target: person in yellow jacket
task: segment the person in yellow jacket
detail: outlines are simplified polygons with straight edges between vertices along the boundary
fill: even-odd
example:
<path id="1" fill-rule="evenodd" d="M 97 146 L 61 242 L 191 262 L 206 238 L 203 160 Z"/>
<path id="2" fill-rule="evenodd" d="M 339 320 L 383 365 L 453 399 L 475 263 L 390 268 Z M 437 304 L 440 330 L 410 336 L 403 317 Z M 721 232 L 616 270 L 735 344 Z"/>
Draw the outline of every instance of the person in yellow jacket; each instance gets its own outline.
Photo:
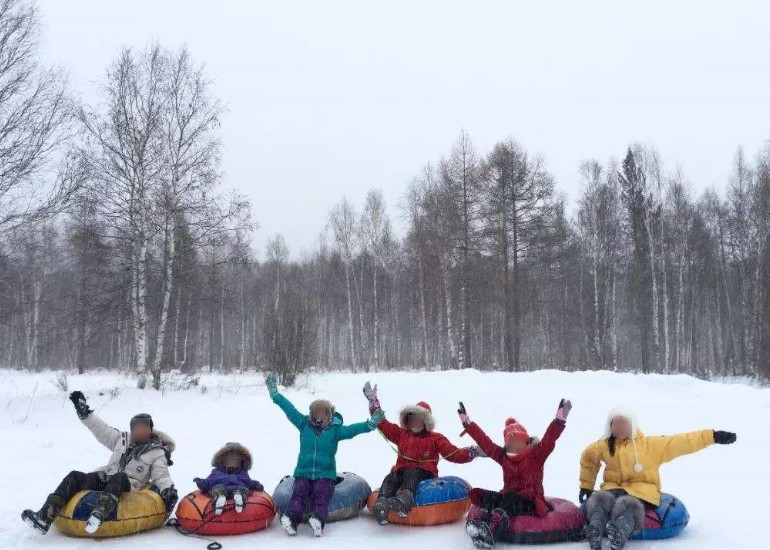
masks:
<path id="1" fill-rule="evenodd" d="M 661 488 L 659 469 L 661 465 L 683 455 L 694 453 L 714 444 L 730 444 L 736 442 L 736 434 L 709 429 L 667 436 L 646 436 L 638 429 L 635 415 L 627 409 L 614 409 L 609 413 L 603 437 L 585 448 L 581 457 L 580 482 L 580 503 L 586 503 L 586 515 L 588 522 L 586 533 L 591 550 L 601 550 L 603 536 L 607 536 L 612 550 L 621 550 L 630 537 L 643 529 L 645 517 L 645 506 L 657 508 L 660 502 Z M 605 467 L 601 491 L 594 491 L 596 479 L 602 463 Z"/>

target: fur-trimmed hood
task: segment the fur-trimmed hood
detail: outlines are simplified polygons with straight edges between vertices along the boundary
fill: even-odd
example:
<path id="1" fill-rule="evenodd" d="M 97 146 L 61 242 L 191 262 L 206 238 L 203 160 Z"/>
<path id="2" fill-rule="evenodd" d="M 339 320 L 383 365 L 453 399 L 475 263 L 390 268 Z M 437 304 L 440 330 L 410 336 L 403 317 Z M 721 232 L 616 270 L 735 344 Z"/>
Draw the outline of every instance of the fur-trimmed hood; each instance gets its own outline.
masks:
<path id="1" fill-rule="evenodd" d="M 611 426 L 612 422 L 615 418 L 622 417 L 627 419 L 631 422 L 632 430 L 631 438 L 634 439 L 640 434 L 638 427 L 637 419 L 635 414 L 631 409 L 623 407 L 616 407 L 609 411 L 606 422 L 604 433 L 601 439 L 609 439 L 612 434 Z"/>
<path id="2" fill-rule="evenodd" d="M 224 460 L 226 456 L 231 453 L 236 453 L 240 455 L 243 468 L 247 471 L 251 469 L 253 461 L 250 451 L 244 446 L 237 442 L 228 442 L 220 449 L 215 453 L 212 459 L 212 466 L 216 468 L 224 467 Z"/>
<path id="3" fill-rule="evenodd" d="M 425 424 L 426 430 L 431 433 L 435 428 L 435 421 L 430 406 L 424 402 L 420 402 L 415 405 L 410 405 L 403 407 L 399 414 L 400 424 L 402 428 L 408 429 L 407 420 L 407 416 L 414 414 L 420 416 Z"/>

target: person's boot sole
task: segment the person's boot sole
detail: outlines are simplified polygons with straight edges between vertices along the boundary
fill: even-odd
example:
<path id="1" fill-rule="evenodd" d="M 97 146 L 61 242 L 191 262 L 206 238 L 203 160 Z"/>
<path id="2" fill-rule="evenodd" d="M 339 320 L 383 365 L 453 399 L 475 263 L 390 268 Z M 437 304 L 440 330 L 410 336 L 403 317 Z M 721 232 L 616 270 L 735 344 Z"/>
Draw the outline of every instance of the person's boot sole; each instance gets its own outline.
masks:
<path id="1" fill-rule="evenodd" d="M 280 521 L 281 525 L 289 536 L 297 536 L 297 530 L 292 524 L 291 519 L 287 516 L 281 516 Z"/>
<path id="2" fill-rule="evenodd" d="M 623 535 L 619 528 L 618 528 L 613 525 L 608 525 L 606 533 L 609 542 L 609 546 L 610 550 L 621 550 L 625 547 L 625 543 Z"/>
<path id="3" fill-rule="evenodd" d="M 484 550 L 489 550 L 495 547 L 495 542 L 494 537 L 490 528 L 487 524 L 473 521 L 466 524 L 466 532 L 470 537 L 475 547 Z"/>
<path id="4" fill-rule="evenodd" d="M 29 510 L 25 510 L 21 515 L 21 517 L 25 524 L 34 529 L 44 535 L 48 533 L 48 529 L 46 528 L 35 519 L 35 515 L 33 511 Z"/>
<path id="5" fill-rule="evenodd" d="M 321 537 L 323 533 L 323 525 L 321 521 L 317 518 L 311 517 L 308 522 L 312 529 L 315 537 Z"/>

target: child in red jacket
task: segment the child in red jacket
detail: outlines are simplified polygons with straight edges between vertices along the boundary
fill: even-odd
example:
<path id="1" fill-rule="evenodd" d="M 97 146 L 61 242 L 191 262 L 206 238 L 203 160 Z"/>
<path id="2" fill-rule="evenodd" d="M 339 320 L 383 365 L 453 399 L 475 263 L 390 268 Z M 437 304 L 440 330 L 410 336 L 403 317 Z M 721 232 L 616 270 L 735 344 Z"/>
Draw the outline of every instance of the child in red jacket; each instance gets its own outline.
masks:
<path id="1" fill-rule="evenodd" d="M 483 454 L 478 447 L 458 448 L 451 444 L 445 436 L 434 431 L 435 425 L 430 406 L 424 402 L 420 402 L 415 405 L 405 407 L 400 413 L 400 427 L 384 419 L 377 427 L 386 438 L 398 447 L 398 456 L 396 464 L 382 482 L 378 498 L 373 507 L 373 513 L 379 524 L 385 525 L 391 509 L 397 512 L 400 517 L 406 518 L 412 506 L 417 485 L 422 481 L 437 477 L 438 473 L 437 463 L 441 457 L 454 463 L 466 463 Z M 372 387 L 368 381 L 364 387 L 364 393 L 369 403 L 370 413 L 381 409 L 377 394 L 377 386 Z"/>
<path id="2" fill-rule="evenodd" d="M 503 470 L 504 486 L 501 492 L 478 489 L 471 490 L 471 502 L 482 509 L 478 516 L 467 520 L 466 531 L 477 548 L 488 549 L 494 547 L 496 534 L 507 528 L 510 516 L 525 515 L 546 516 L 549 510 L 544 496 L 543 483 L 543 473 L 545 461 L 554 449 L 557 440 L 563 431 L 572 406 L 569 400 L 561 399 L 554 419 L 548 427 L 542 440 L 530 437 L 523 425 L 511 418 L 506 421 L 504 432 L 504 447 L 497 446 L 476 423 L 471 422 L 462 403 L 458 411 L 461 421 L 467 432 L 477 443 L 485 454 L 500 464 Z"/>

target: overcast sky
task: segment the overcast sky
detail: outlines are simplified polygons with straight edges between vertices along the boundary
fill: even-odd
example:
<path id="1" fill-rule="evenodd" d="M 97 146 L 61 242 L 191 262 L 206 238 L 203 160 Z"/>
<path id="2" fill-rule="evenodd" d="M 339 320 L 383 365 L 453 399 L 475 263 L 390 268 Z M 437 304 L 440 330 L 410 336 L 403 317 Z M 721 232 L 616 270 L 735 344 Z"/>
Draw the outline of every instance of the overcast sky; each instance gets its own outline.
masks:
<path id="1" fill-rule="evenodd" d="M 527 150 L 543 155 L 558 184 L 573 205 L 580 188 L 577 171 L 581 159 L 619 157 L 632 141 L 656 145 L 670 170 L 680 167 L 695 190 L 724 185 L 736 147 L 743 146 L 751 159 L 770 136 L 770 6 L 768 0 L 604 2 L 594 1 L 397 1 L 379 2 L 203 0 L 38 0 L 43 23 L 42 49 L 45 60 L 68 68 L 74 90 L 86 101 L 93 101 L 106 68 L 123 45 L 143 47 L 152 40 L 174 49 L 185 43 L 214 81 L 214 92 L 228 107 L 223 126 L 225 184 L 249 194 L 260 229 L 254 240 L 259 247 L 275 233 L 283 233 L 294 254 L 312 248 L 331 208 L 343 195 L 360 205 L 368 188 L 382 188 L 394 217 L 405 186 L 423 165 L 447 152 L 463 126 L 483 153 L 497 140 L 513 135 Z"/>

